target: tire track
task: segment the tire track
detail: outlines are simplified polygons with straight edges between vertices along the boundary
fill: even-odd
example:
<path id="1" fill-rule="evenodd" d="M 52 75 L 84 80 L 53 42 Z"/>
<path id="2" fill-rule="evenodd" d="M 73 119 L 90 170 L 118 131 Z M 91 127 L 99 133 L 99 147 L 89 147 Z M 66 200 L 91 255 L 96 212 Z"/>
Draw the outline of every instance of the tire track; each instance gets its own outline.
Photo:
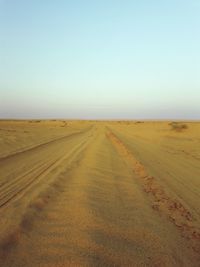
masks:
<path id="1" fill-rule="evenodd" d="M 200 253 L 200 229 L 195 219 L 187 208 L 185 208 L 183 204 L 177 199 L 172 199 L 158 182 L 155 177 L 149 175 L 143 164 L 137 160 L 130 150 L 127 147 L 110 129 L 106 135 L 111 142 L 114 146 L 121 157 L 130 165 L 131 165 L 132 169 L 140 179 L 142 185 L 145 192 L 153 196 L 153 200 L 152 207 L 155 210 L 160 211 L 166 215 L 180 231 L 182 236 L 187 239 L 191 242 L 191 247 L 195 252 Z"/>
<path id="2" fill-rule="evenodd" d="M 32 147 L 26 148 L 23 150 L 18 151 L 8 155 L 1 157 L 0 158 L 0 162 L 4 162 L 2 161 L 12 158 L 21 154 L 26 153 L 30 151 L 33 151 L 39 148 L 44 147 L 52 143 L 55 143 L 59 141 L 64 139 L 73 137 L 77 135 L 83 134 L 83 132 L 87 132 L 92 129 L 93 126 L 90 126 L 88 127 L 83 131 L 74 132 L 70 134 L 54 139 L 51 140 L 37 145 Z"/>
<path id="3" fill-rule="evenodd" d="M 2 195 L 6 195 L 9 191 L 9 189 L 16 187 L 14 186 L 19 186 L 19 183 L 23 184 L 22 183 L 29 179 L 30 176 L 36 175 L 41 172 L 47 168 L 48 170 L 48 165 L 50 166 L 55 164 L 55 161 L 60 160 L 58 159 L 67 153 L 61 149 L 63 144 L 64 146 L 68 140 L 69 135 L 66 137 L 61 139 L 57 139 L 51 142 L 46 143 L 41 146 L 37 146 L 29 150 L 24 151 L 5 159 L 2 161 L 0 161 L 0 169 L 2 170 L 1 174 L 0 195 L 0 200 Z M 82 136 L 87 133 L 90 129 L 88 129 L 78 133 L 73 133 L 70 137 L 70 142 L 72 137 Z M 21 162 L 24 162 L 24 158 L 31 159 L 28 162 L 27 167 L 25 164 L 21 165 Z M 49 149 L 51 149 L 53 153 L 46 153 Z M 38 158 L 32 156 L 36 154 L 40 155 Z M 12 162 L 17 162 L 16 166 L 13 166 Z M 22 165 L 23 167 L 26 170 L 22 170 Z M 42 162 L 40 157 L 40 156 L 42 157 Z M 20 173 L 23 171 L 23 174 Z M 57 150 L 56 148 L 57 145 Z M 1 204 L 1 199 L 0 202 Z"/>
<path id="4" fill-rule="evenodd" d="M 75 147 L 69 154 L 65 154 L 65 155 L 49 161 L 35 166 L 29 170 L 24 174 L 22 176 L 18 176 L 8 184 L 4 184 L 4 186 L 0 188 L 0 208 L 6 205 L 17 198 L 22 194 L 23 194 L 42 178 L 46 176 L 50 172 L 54 169 L 63 161 L 67 158 L 68 158 L 72 157 L 75 152 L 76 154 L 76 151 L 80 150 L 81 147 L 84 148 L 84 144 L 88 141 L 87 140 L 83 142 L 82 142 Z"/>
<path id="5" fill-rule="evenodd" d="M 65 163 L 59 164 L 56 178 L 53 172 L 54 179 L 30 201 L 24 200 L 27 204 L 18 221 L 11 229 L 10 235 L 4 238 L 0 244 L 0 265 L 13 267 L 26 266 L 69 266 L 189 266 L 187 263 L 195 263 L 197 259 L 190 261 L 190 255 L 196 256 L 192 250 L 185 249 L 185 242 L 182 247 L 183 240 L 174 226 L 167 220 L 161 217 L 152 209 L 139 186 L 135 184 L 136 175 L 132 173 L 132 166 L 121 148 L 121 153 L 115 153 L 119 146 L 114 144 L 105 136 L 105 128 L 101 126 L 95 131 L 74 140 L 72 144 L 65 147 L 74 147 L 74 143 L 81 146 L 73 154 L 70 148 L 70 154 Z M 175 233 L 167 238 L 165 230 Z M 30 188 L 30 191 L 40 187 L 38 183 L 34 188 Z M 121 161 L 121 156 L 125 157 L 125 162 Z M 60 148 L 60 145 L 55 147 L 54 151 Z M 174 242 L 174 237 L 179 240 Z M 72 159 L 72 165 L 68 162 Z M 49 179 L 50 175 L 44 175 Z M 16 210 L 13 212 L 17 215 Z"/>
<path id="6" fill-rule="evenodd" d="M 47 177 L 50 172 L 58 167 L 59 167 L 59 172 L 49 184 L 41 190 L 38 191 L 36 196 L 32 200 L 28 202 L 25 208 L 21 210 L 21 214 L 18 214 L 16 220 L 15 224 L 7 225 L 6 229 L 1 233 L 0 252 L 0 260 L 8 256 L 12 248 L 16 247 L 20 241 L 23 233 L 27 233 L 31 229 L 33 224 L 40 213 L 46 206 L 50 201 L 54 201 L 55 198 L 59 196 L 60 192 L 62 191 L 63 183 L 67 183 L 60 174 L 67 168 L 71 167 L 74 168 L 74 163 L 80 156 L 86 148 L 91 139 L 87 136 L 76 145 L 70 152 L 60 157 L 53 161 L 51 160 L 36 173 L 32 174 L 32 178 L 27 180 L 27 182 L 24 186 L 12 193 L 8 198 L 1 201 L 0 207 L 15 204 L 13 203 L 20 199 L 25 195 L 27 191 L 31 191 L 33 186 L 40 180 Z M 67 165 L 63 165 L 61 168 L 62 161 L 69 160 Z M 37 169 L 38 165 L 34 168 Z M 23 180 L 22 184 L 25 182 Z"/>

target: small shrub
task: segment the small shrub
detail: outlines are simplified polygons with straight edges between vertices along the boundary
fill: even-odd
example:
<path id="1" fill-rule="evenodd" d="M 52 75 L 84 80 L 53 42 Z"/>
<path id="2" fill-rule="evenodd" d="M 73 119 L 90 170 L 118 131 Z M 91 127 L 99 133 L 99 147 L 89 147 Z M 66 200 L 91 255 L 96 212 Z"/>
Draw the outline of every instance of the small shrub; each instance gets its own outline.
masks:
<path id="1" fill-rule="evenodd" d="M 30 120 L 27 122 L 32 123 L 40 123 L 42 121 L 40 120 Z"/>
<path id="2" fill-rule="evenodd" d="M 188 129 L 188 125 L 186 124 L 184 124 L 176 122 L 171 122 L 169 125 L 171 126 L 171 130 L 178 132 L 180 132 L 184 130 Z"/>

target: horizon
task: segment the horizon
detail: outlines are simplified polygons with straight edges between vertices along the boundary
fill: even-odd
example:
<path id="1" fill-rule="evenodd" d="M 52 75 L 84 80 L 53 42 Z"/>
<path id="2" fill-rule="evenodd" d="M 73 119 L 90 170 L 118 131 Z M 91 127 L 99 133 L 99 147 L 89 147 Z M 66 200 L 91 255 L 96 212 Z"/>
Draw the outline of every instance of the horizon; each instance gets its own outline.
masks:
<path id="1" fill-rule="evenodd" d="M 1 74 L 0 83 L 0 119 L 40 119 L 93 120 L 189 120 L 199 121 L 200 117 L 200 80 L 199 76 L 200 64 L 200 37 L 199 33 L 200 23 L 200 4 L 197 0 L 188 1 L 172 0 L 162 3 L 157 0 L 150 1 L 145 0 L 138 2 L 128 0 L 124 1 L 104 0 L 98 3 L 87 0 L 83 2 L 79 0 L 73 2 L 64 0 L 56 1 L 8 1 L 0 0 L 0 70 Z"/>
<path id="2" fill-rule="evenodd" d="M 139 119 L 135 118 L 131 119 L 116 119 L 118 118 L 112 119 L 90 119 L 72 118 L 15 118 L 0 118 L 0 121 L 34 121 L 40 121 L 38 122 L 45 121 L 72 121 L 93 122 L 93 121 L 102 122 L 142 122 L 140 123 L 147 122 L 188 122 L 186 123 L 200 122 L 200 119 L 178 119 L 174 118 L 162 119 L 155 119 L 157 118 L 147 119 L 143 118 Z"/>

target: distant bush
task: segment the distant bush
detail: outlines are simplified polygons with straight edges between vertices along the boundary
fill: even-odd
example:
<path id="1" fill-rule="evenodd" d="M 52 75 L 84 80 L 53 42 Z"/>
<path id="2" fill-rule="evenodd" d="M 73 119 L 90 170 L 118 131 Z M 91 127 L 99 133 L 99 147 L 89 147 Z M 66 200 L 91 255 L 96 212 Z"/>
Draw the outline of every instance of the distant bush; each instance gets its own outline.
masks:
<path id="1" fill-rule="evenodd" d="M 171 130 L 178 132 L 180 132 L 184 130 L 188 129 L 188 125 L 187 124 L 183 124 L 178 122 L 172 122 L 168 124 L 171 126 Z"/>
<path id="2" fill-rule="evenodd" d="M 40 120 L 30 120 L 27 122 L 32 123 L 40 123 L 42 121 Z"/>

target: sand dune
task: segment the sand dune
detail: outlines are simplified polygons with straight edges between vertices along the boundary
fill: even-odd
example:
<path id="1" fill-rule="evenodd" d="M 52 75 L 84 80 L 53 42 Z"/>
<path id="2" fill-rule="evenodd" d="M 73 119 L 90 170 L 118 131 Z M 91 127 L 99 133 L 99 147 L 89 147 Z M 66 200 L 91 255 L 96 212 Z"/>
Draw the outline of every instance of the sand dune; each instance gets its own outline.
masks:
<path id="1" fill-rule="evenodd" d="M 184 122 L 188 126 L 181 128 L 169 122 L 105 122 L 83 121 L 0 121 L 0 266 L 18 267 L 29 266 L 144 266 L 200 266 L 200 134 L 200 123 L 194 122 Z"/>

